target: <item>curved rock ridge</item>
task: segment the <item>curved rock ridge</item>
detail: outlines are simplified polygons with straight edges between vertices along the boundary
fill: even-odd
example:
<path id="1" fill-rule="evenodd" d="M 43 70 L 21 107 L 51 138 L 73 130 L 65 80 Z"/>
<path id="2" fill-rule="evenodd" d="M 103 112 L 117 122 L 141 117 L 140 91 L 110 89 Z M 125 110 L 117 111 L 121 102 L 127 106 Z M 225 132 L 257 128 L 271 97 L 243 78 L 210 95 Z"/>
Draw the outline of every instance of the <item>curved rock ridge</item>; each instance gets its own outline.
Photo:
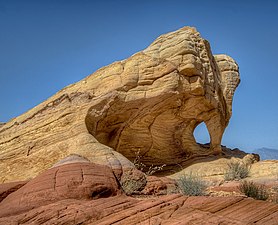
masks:
<path id="1" fill-rule="evenodd" d="M 149 47 L 125 60 L 116 62 L 100 69 L 82 80 L 63 89 L 42 103 L 25 113 L 0 127 L 0 182 L 6 182 L 16 180 L 25 180 L 52 166 L 56 162 L 71 154 L 77 154 L 93 162 L 110 166 L 115 170 L 123 170 L 134 166 L 131 162 L 139 151 L 143 163 L 147 165 L 177 164 L 200 155 L 220 154 L 222 136 L 232 114 L 232 101 L 235 90 L 240 81 L 237 63 L 230 57 L 225 55 L 213 56 L 208 42 L 194 28 L 186 27 L 158 37 Z M 211 139 L 209 148 L 205 148 L 196 143 L 193 133 L 196 126 L 202 122 L 206 124 Z"/>
<path id="2" fill-rule="evenodd" d="M 244 225 L 248 224 L 273 225 L 277 225 L 278 205 L 262 201 L 254 200 L 241 197 L 209 197 L 205 196 L 191 197 L 182 196 L 178 194 L 146 199 L 138 199 L 121 195 L 108 198 L 92 200 L 93 201 L 68 199 L 35 208 L 23 213 L 0 218 L 0 224 L 6 225 L 19 224 L 81 224 L 104 225 L 115 224 L 124 225 L 137 224 L 143 225 L 156 224 L 160 225 L 193 224 L 227 224 Z"/>
<path id="3" fill-rule="evenodd" d="M 160 178 L 152 176 L 147 178 L 148 181 L 141 195 L 134 197 L 128 197 L 121 191 L 119 183 L 111 168 L 106 166 L 90 163 L 84 160 L 77 162 L 80 157 L 72 156 L 60 162 L 61 164 L 47 170 L 28 182 L 0 184 L 0 190 L 8 190 L 0 203 L 0 225 L 27 224 L 95 224 L 99 225 L 118 224 L 126 225 L 133 224 L 172 224 L 260 224 L 277 225 L 278 205 L 263 201 L 258 201 L 240 196 L 220 197 L 200 196 L 192 197 L 184 196 L 179 194 L 155 195 L 162 190 L 166 190 L 166 186 L 173 187 L 174 182 L 166 178 Z M 145 193 L 150 196 L 144 196 Z"/>
<path id="4" fill-rule="evenodd" d="M 77 154 L 70 154 L 70 155 L 66 157 L 63 159 L 62 159 L 53 165 L 52 167 L 57 167 L 63 165 L 74 163 L 85 163 L 83 162 L 87 163 L 91 161 L 89 160 L 88 159 Z"/>
<path id="5" fill-rule="evenodd" d="M 0 204 L 0 218 L 23 213 L 37 207 L 66 199 L 82 200 L 83 199 L 92 200 L 100 198 L 105 198 L 121 194 L 120 188 L 111 168 L 107 166 L 99 165 L 88 162 L 74 163 L 75 162 L 57 166 L 45 171 L 14 192 L 8 195 Z"/>

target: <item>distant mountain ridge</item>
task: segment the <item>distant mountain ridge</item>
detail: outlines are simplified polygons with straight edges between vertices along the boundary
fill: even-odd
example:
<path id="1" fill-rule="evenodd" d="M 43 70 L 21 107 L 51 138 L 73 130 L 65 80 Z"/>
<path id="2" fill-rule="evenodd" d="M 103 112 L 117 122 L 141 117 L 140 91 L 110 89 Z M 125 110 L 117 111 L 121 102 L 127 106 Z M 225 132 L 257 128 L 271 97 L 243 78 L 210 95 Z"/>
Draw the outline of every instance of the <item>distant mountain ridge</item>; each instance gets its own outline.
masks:
<path id="1" fill-rule="evenodd" d="M 272 159 L 274 160 L 278 160 L 278 149 L 272 149 L 263 147 L 263 148 L 256 149 L 252 151 L 249 152 L 255 153 L 260 155 L 260 159 L 263 160 L 268 160 Z"/>

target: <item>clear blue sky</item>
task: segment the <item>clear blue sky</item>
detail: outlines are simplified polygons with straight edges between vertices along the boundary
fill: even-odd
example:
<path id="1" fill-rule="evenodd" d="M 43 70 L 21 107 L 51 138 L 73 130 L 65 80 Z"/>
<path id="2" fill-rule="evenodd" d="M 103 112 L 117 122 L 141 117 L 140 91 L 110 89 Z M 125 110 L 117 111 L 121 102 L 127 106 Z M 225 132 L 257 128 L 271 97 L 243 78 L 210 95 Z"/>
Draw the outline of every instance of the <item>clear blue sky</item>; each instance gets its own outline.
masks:
<path id="1" fill-rule="evenodd" d="M 223 1 L 150 0 L 130 1 L 117 0 L 112 1 L 104 0 L 95 1 L 82 0 L 0 0 L 0 121 L 4 122 L 23 113 L 46 99 L 64 87 L 85 77 L 99 68 L 115 61 L 124 59 L 145 48 L 159 35 L 182 27 L 186 25 L 195 26 L 210 43 L 214 54 L 225 53 L 233 57 L 239 64 L 241 75 L 241 83 L 235 94 L 233 109 L 233 116 L 223 138 L 223 144 L 233 148 L 238 147 L 244 150 L 251 150 L 255 148 L 266 147 L 278 149 L 278 14 L 278 1 L 274 0 L 254 1 L 245 0 Z"/>

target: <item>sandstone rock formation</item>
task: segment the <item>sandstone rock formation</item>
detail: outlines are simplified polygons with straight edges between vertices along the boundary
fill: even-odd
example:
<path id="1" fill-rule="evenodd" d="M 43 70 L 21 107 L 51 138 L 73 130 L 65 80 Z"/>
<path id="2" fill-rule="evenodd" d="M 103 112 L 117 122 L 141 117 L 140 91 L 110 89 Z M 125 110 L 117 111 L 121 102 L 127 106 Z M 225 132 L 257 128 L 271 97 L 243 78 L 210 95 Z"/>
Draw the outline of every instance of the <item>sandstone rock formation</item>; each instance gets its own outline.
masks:
<path id="1" fill-rule="evenodd" d="M 92 200 L 100 198 L 115 196 L 120 193 L 120 188 L 114 175 L 111 168 L 107 166 L 98 165 L 86 162 L 80 163 L 71 163 L 55 167 L 47 170 L 34 179 L 30 181 L 25 185 L 15 192 L 7 196 L 0 204 L 0 218 L 22 213 L 38 207 L 42 205 L 46 205 L 55 202 L 66 199 L 74 199 L 78 200 L 83 199 L 87 199 Z"/>
<path id="2" fill-rule="evenodd" d="M 142 156 L 142 160 L 146 165 L 177 164 L 195 156 L 221 153 L 221 138 L 232 114 L 232 101 L 234 92 L 239 82 L 238 66 L 233 59 L 225 55 L 212 55 L 208 41 L 204 40 L 194 28 L 185 27 L 177 31 L 162 35 L 155 40 L 149 47 L 125 60 L 116 62 L 99 70 L 82 80 L 65 88 L 44 102 L 0 127 L 0 182 L 6 182 L 31 178 L 48 168 L 61 159 L 71 154 L 77 154 L 87 158 L 92 162 L 109 166 L 116 172 L 116 176 L 120 177 L 122 172 L 134 166 L 128 159 L 133 160 L 138 150 Z M 202 122 L 206 123 L 211 140 L 209 149 L 197 144 L 193 135 L 194 128 Z"/>
<path id="3" fill-rule="evenodd" d="M 258 174 L 262 174 L 262 177 L 270 177 L 273 179 L 274 174 L 278 172 L 278 161 L 270 164 L 269 169 L 265 167 L 260 166 L 266 163 L 260 160 L 258 154 L 249 154 L 242 151 L 237 148 L 233 149 L 230 149 L 223 145 L 222 148 L 223 156 L 214 155 L 206 156 L 202 156 L 185 161 L 178 165 L 169 166 L 167 171 L 163 171 L 163 175 L 167 175 L 169 178 L 176 179 L 183 175 L 193 173 L 209 181 L 213 181 L 218 182 L 224 179 L 224 175 L 228 169 L 228 164 L 232 162 L 237 162 L 245 164 L 250 166 L 250 176 L 253 180 Z M 202 146 L 208 148 L 210 147 L 207 144 Z"/>
<path id="4" fill-rule="evenodd" d="M 211 197 L 207 196 L 189 197 L 178 194 L 164 195 L 160 197 L 156 196 L 148 196 L 148 198 L 140 198 L 128 197 L 121 191 L 116 178 L 113 173 L 112 169 L 107 166 L 99 165 L 80 160 L 73 157 L 73 159 L 63 161 L 54 167 L 42 173 L 14 192 L 8 195 L 0 204 L 0 224 L 6 225 L 15 224 L 93 224 L 101 225 L 116 224 L 128 225 L 131 224 L 172 224 L 254 224 L 252 223 L 260 224 L 277 225 L 278 205 L 266 202 L 249 199 L 241 196 L 221 197 Z M 153 177 L 149 179 L 150 184 L 146 186 L 150 192 L 157 188 L 161 189 L 164 185 L 159 186 L 157 182 L 160 178 Z M 0 191 L 3 185 L 7 186 L 7 183 L 0 185 Z"/>

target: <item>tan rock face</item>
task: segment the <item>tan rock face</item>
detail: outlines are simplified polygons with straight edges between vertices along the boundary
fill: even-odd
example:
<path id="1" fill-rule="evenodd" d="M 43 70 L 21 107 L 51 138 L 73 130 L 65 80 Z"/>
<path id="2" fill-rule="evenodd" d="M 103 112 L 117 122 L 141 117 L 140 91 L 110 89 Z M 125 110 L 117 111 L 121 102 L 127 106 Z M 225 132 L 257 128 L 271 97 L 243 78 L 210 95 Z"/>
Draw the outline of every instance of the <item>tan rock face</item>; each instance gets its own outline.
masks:
<path id="1" fill-rule="evenodd" d="M 74 153 L 83 156 L 96 163 L 109 165 L 120 174 L 124 169 L 133 166 L 127 158 L 132 160 L 138 151 L 143 155 L 142 160 L 146 165 L 175 164 L 198 155 L 208 155 L 222 152 L 220 146 L 223 133 L 231 116 L 233 94 L 239 82 L 238 66 L 233 59 L 225 55 L 213 56 L 208 42 L 202 38 L 194 28 L 185 27 L 177 31 L 160 36 L 149 47 L 125 60 L 117 62 L 102 68 L 79 82 L 65 88 L 47 100 L 31 110 L 0 127 L 0 169 L 1 173 L 0 181 L 5 182 L 12 180 L 24 180 L 51 166 L 60 159 Z M 206 123 L 211 139 L 210 149 L 204 148 L 196 143 L 193 134 L 194 129 L 202 122 Z"/>

